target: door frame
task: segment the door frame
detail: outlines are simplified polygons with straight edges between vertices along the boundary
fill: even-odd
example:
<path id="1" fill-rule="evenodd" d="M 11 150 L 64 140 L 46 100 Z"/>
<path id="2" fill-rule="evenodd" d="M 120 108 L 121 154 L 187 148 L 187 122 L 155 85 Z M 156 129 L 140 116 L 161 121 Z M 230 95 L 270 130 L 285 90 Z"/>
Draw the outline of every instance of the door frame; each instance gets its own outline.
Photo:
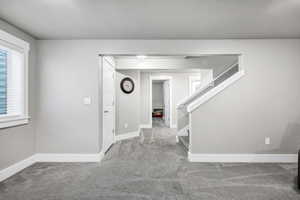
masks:
<path id="1" fill-rule="evenodd" d="M 163 108 L 165 108 L 164 111 L 164 124 L 168 126 L 169 127 L 171 127 L 170 114 L 170 108 L 171 110 L 170 104 L 170 82 L 171 81 L 167 80 L 163 82 L 163 86 L 164 98 L 163 97 L 164 101 L 164 106 L 166 105 L 165 101 L 166 93 L 169 93 L 168 96 L 169 94 L 169 103 L 168 101 L 169 107 L 168 105 L 169 109 L 168 115 L 169 120 L 168 118 L 168 124 L 166 121 L 166 107 Z M 165 87 L 166 83 L 168 86 L 167 90 L 168 89 L 167 91 L 166 89 L 166 85 Z"/>
<path id="2" fill-rule="evenodd" d="M 170 99 L 170 110 L 170 128 L 176 128 L 173 123 L 173 93 L 172 95 L 173 87 L 173 80 L 172 76 L 158 75 L 150 75 L 149 78 L 149 118 L 150 122 L 149 123 L 149 127 L 153 128 L 152 127 L 152 112 L 153 108 L 152 101 L 152 85 L 154 80 L 156 80 L 169 81 L 169 85 Z"/>
<path id="3" fill-rule="evenodd" d="M 104 155 L 109 148 L 104 150 L 103 148 L 104 146 L 104 128 L 103 124 L 104 116 L 103 94 L 103 70 L 104 62 L 103 64 L 104 58 L 108 64 L 111 66 L 114 72 L 113 74 L 114 88 L 115 88 L 113 94 L 113 112 L 112 110 L 113 116 L 113 145 L 116 141 L 116 119 L 116 81 L 115 83 L 116 77 L 116 73 L 115 68 L 116 70 L 115 63 L 113 58 L 114 57 L 101 55 L 99 59 L 100 59 L 100 75 L 101 93 L 101 114 L 102 114 L 101 118 L 102 124 L 101 122 L 102 129 L 101 127 L 102 137 L 102 144 L 101 151 L 102 151 Z"/>

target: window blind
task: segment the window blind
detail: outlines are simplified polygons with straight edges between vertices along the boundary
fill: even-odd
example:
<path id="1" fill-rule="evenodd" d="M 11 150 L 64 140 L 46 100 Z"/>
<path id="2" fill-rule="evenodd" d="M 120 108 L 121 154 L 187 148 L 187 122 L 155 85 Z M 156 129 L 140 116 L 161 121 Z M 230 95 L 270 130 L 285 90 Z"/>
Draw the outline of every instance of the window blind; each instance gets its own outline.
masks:
<path id="1" fill-rule="evenodd" d="M 21 125 L 28 124 L 30 119 L 28 111 L 28 64 L 29 58 L 30 44 L 27 42 L 19 38 L 0 29 L 0 129 L 10 127 Z"/>
<path id="2" fill-rule="evenodd" d="M 3 115 L 7 113 L 7 52 L 5 51 L 0 49 L 0 115 Z"/>
<path id="3" fill-rule="evenodd" d="M 24 110 L 23 107 L 24 103 L 24 90 L 23 92 L 24 84 L 24 53 L 13 48 L 8 47 L 0 45 L 0 50 L 0 116 L 9 116 L 22 115 Z"/>

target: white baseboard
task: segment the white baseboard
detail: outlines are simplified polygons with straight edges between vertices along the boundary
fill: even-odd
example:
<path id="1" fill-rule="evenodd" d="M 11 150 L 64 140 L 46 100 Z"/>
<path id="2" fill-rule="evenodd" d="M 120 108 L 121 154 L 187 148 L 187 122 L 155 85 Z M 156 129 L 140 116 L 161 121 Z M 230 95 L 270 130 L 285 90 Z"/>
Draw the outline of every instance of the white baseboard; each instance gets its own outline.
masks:
<path id="1" fill-rule="evenodd" d="M 34 155 L 26 159 L 12 165 L 0 171 L 0 182 L 19 172 L 35 163 L 35 157 Z"/>
<path id="2" fill-rule="evenodd" d="M 0 182 L 19 172 L 35 163 L 40 162 L 100 162 L 103 158 L 105 153 L 101 152 L 97 154 L 54 154 L 42 153 L 36 154 L 11 166 L 8 167 L 0 171 Z"/>
<path id="3" fill-rule="evenodd" d="M 140 126 L 141 130 L 143 128 L 152 128 L 152 125 L 150 124 L 141 124 Z"/>
<path id="4" fill-rule="evenodd" d="M 105 153 L 101 152 L 97 154 L 56 154 L 40 153 L 35 155 L 35 161 L 38 162 L 100 162 L 103 158 Z"/>
<path id="5" fill-rule="evenodd" d="M 138 131 L 130 132 L 124 134 L 116 135 L 115 137 L 116 141 L 119 141 L 132 138 L 140 136 L 140 128 Z"/>
<path id="6" fill-rule="evenodd" d="M 172 124 L 171 123 L 170 128 L 177 128 L 177 124 Z"/>
<path id="7" fill-rule="evenodd" d="M 298 154 L 193 154 L 189 152 L 188 154 L 188 158 L 190 162 L 219 162 L 236 163 L 234 162 L 241 163 L 297 163 L 298 158 Z"/>

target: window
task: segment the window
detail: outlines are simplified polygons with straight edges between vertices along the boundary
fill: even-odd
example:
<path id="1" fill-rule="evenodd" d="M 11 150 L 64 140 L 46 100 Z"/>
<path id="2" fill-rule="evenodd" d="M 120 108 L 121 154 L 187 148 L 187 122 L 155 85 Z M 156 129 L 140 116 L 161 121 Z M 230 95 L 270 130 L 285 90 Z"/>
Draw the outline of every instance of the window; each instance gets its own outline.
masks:
<path id="1" fill-rule="evenodd" d="M 195 91 L 201 87 L 201 77 L 200 75 L 198 76 L 190 76 L 189 79 L 189 90 L 191 96 Z"/>
<path id="2" fill-rule="evenodd" d="M 194 80 L 192 83 L 191 93 L 193 94 L 195 91 L 199 89 L 201 85 L 201 81 L 199 80 Z"/>
<path id="3" fill-rule="evenodd" d="M 28 93 L 27 66 L 29 47 L 28 43 L 13 36 L 5 32 L 0 30 L 0 128 L 4 128 L 28 123 Z"/>
<path id="4" fill-rule="evenodd" d="M 191 95 L 196 92 L 196 91 L 204 88 L 205 87 L 209 86 L 213 86 L 213 70 L 209 69 L 205 70 L 201 70 L 201 73 L 198 75 L 193 76 L 189 76 L 189 94 Z"/>

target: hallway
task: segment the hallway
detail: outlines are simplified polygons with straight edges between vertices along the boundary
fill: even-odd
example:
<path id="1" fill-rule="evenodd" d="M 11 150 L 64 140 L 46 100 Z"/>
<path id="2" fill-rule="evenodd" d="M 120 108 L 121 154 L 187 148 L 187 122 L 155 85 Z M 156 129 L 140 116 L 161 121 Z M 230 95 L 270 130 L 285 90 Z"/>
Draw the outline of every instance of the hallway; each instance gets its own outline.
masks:
<path id="1" fill-rule="evenodd" d="M 111 200 L 119 199 L 126 200 L 142 199 L 149 200 L 179 199 L 183 200 L 216 199 L 228 200 L 237 199 L 265 200 L 270 199 L 299 199 L 300 196 L 293 187 L 296 175 L 296 164 L 233 164 L 191 163 L 186 160 L 186 154 L 181 145 L 176 144 L 174 129 L 161 127 L 160 121 L 155 121 L 156 125 L 154 129 L 143 129 L 141 137 L 116 143 L 107 154 L 101 164 L 93 163 L 38 163 L 28 168 L 0 184 L 0 200 L 37 200 L 41 199 L 70 200 L 92 200 L 96 199 Z"/>

